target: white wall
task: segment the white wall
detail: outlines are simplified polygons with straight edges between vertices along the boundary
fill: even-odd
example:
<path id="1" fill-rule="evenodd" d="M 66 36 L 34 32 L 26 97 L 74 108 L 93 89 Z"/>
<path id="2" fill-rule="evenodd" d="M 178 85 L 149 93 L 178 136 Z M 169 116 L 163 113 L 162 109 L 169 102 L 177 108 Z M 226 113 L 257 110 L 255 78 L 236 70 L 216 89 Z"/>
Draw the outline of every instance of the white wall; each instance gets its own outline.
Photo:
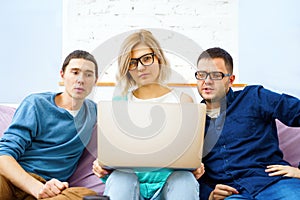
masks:
<path id="1" fill-rule="evenodd" d="M 78 0 L 69 0 L 64 2 L 63 54 L 67 54 L 70 50 L 80 48 L 93 52 L 99 63 L 101 73 L 98 81 L 103 82 L 107 82 L 115 81 L 115 77 L 117 66 L 116 61 L 121 43 L 129 33 L 144 28 L 151 31 L 161 44 L 167 55 L 170 61 L 173 72 L 169 82 L 195 83 L 194 73 L 196 69 L 195 64 L 198 57 L 203 50 L 210 47 L 221 46 L 231 52 L 236 62 L 238 62 L 238 0 L 162 0 L 137 0 L 133 1 L 127 0 L 122 1 L 114 0 L 103 0 L 99 1 L 93 0 L 86 1 Z M 99 87 L 92 96 L 95 101 L 102 99 L 110 99 L 113 92 L 114 88 L 107 88 Z M 193 96 L 197 102 L 200 98 L 195 88 L 186 88 L 178 87 Z"/>
<path id="2" fill-rule="evenodd" d="M 291 94 L 300 98 L 300 63 L 298 60 L 300 53 L 300 16 L 299 11 L 300 5 L 300 1 L 296 0 L 240 0 L 239 9 L 239 73 L 241 82 L 252 84 L 261 84 L 268 88 L 280 93 L 286 93 Z"/>
<path id="3" fill-rule="evenodd" d="M 58 90 L 59 71 L 61 67 L 62 37 L 62 5 L 61 0 L 25 0 L 10 0 L 8 1 L 1 1 L 0 24 L 1 28 L 0 35 L 0 42 L 1 46 L 0 51 L 0 103 L 18 103 L 26 96 L 31 93 L 53 90 Z"/>
<path id="4" fill-rule="evenodd" d="M 63 54 L 65 55 L 71 50 L 78 48 L 83 48 L 92 51 L 104 42 L 119 34 L 132 30 L 144 28 L 161 28 L 177 32 L 184 35 L 197 43 L 203 48 L 207 48 L 213 46 L 224 46 L 236 56 L 238 45 L 237 41 L 238 33 L 238 0 L 143 0 L 75 0 L 65 0 L 63 10 L 64 11 L 63 20 Z"/>
<path id="5" fill-rule="evenodd" d="M 271 89 L 280 92 L 286 92 L 300 97 L 299 83 L 300 67 L 297 59 L 300 51 L 300 22 L 297 10 L 300 6 L 300 2 L 296 0 L 204 0 L 121 0 L 29 0 L 25 1 L 19 0 L 13 1 L 3 1 L 1 5 L 0 24 L 2 28 L 0 33 L 1 43 L 0 56 L 1 60 L 0 69 L 0 103 L 19 103 L 28 93 L 50 90 L 59 90 L 58 84 L 60 80 L 58 72 L 63 58 L 71 51 L 78 48 L 92 51 L 104 42 L 126 31 L 142 28 L 163 28 L 174 31 L 187 37 L 204 49 L 214 46 L 219 46 L 228 50 L 234 58 L 238 75 L 238 83 L 262 84 Z M 104 49 L 111 49 L 107 45 Z"/>

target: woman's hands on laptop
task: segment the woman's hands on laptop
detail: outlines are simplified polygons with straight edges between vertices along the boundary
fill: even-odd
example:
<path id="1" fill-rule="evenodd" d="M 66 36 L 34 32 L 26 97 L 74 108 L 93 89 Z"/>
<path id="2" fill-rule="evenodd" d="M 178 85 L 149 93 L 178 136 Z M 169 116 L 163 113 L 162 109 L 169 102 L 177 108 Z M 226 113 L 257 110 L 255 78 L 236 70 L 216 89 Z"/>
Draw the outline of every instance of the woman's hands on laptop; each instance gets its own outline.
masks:
<path id="1" fill-rule="evenodd" d="M 205 172 L 204 164 L 202 163 L 201 162 L 201 166 L 193 171 L 193 173 L 196 179 L 199 179 Z"/>
<path id="2" fill-rule="evenodd" d="M 93 172 L 97 177 L 102 178 L 107 175 L 111 173 L 112 171 L 113 170 L 109 170 L 102 168 L 99 164 L 98 159 L 96 159 L 93 163 Z M 202 163 L 201 162 L 201 166 L 193 171 L 193 173 L 196 179 L 199 179 L 205 172 L 204 164 Z"/>
<path id="3" fill-rule="evenodd" d="M 99 164 L 98 159 L 96 159 L 93 163 L 93 172 L 97 177 L 102 178 L 107 175 L 111 173 L 112 172 L 111 170 L 103 169 Z"/>

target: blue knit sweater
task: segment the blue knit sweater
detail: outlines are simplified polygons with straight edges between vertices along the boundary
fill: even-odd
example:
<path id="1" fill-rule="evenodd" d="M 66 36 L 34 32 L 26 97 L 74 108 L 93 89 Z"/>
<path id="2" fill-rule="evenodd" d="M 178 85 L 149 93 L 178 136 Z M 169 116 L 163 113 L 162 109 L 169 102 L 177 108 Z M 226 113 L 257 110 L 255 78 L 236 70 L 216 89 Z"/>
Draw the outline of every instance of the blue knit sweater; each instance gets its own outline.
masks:
<path id="1" fill-rule="evenodd" d="M 52 178 L 56 178 L 62 181 L 66 181 L 76 169 L 77 163 L 82 153 L 84 148 L 90 139 L 93 128 L 96 122 L 96 104 L 89 100 L 85 100 L 78 114 L 75 118 L 65 109 L 57 107 L 54 100 L 57 93 L 50 93 L 33 94 L 24 99 L 17 110 L 14 116 L 13 121 L 0 140 L 0 155 L 9 155 L 15 158 L 18 162 L 25 170 L 39 175 L 48 180 Z"/>

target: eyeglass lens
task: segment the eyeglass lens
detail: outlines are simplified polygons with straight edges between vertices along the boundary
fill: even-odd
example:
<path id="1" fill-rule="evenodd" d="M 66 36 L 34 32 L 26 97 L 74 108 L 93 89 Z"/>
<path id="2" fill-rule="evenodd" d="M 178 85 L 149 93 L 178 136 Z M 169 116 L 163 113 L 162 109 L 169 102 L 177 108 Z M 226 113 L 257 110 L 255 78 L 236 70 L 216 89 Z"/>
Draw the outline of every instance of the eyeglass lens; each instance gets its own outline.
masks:
<path id="1" fill-rule="evenodd" d="M 150 66 L 149 65 L 153 64 L 154 60 L 154 53 L 148 53 L 150 54 L 146 54 L 138 58 L 132 58 L 129 65 L 129 70 L 133 70 L 137 68 L 138 64 L 139 61 L 142 65 L 146 66 Z"/>
<path id="2" fill-rule="evenodd" d="M 209 75 L 210 79 L 215 80 L 221 80 L 226 76 L 230 76 L 230 74 L 225 74 L 221 72 L 208 72 L 210 73 L 203 71 L 199 71 L 195 73 L 195 75 L 196 79 L 201 80 L 205 80 Z"/>

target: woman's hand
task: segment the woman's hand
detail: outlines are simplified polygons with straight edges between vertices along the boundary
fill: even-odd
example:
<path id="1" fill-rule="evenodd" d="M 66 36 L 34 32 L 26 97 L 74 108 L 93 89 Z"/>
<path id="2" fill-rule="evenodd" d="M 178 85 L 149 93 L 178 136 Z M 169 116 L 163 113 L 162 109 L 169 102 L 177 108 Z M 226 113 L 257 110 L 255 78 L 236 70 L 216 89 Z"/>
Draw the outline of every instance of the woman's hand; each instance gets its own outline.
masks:
<path id="1" fill-rule="evenodd" d="M 201 166 L 195 170 L 194 169 L 193 173 L 196 179 L 199 179 L 205 172 L 204 164 L 202 163 L 201 162 Z"/>
<path id="2" fill-rule="evenodd" d="M 298 168 L 290 166 L 284 165 L 269 165 L 265 171 L 265 172 L 269 173 L 269 176 L 282 176 L 291 177 L 300 178 L 300 170 Z"/>
<path id="3" fill-rule="evenodd" d="M 96 159 L 93 163 L 93 172 L 97 177 L 102 178 L 107 175 L 111 173 L 111 172 L 110 170 L 106 170 L 102 168 L 99 164 L 98 159 Z"/>

